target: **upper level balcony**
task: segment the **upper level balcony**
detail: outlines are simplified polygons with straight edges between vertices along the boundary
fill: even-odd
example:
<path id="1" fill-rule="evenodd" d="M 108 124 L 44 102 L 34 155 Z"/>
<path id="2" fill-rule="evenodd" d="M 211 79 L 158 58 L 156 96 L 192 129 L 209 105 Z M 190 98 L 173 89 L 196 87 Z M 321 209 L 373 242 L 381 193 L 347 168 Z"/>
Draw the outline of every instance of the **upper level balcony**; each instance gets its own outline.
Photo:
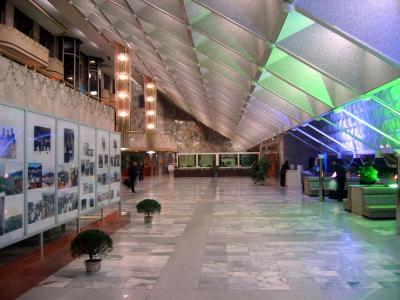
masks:
<path id="1" fill-rule="evenodd" d="M 64 78 L 64 66 L 63 62 L 58 59 L 53 57 L 49 57 L 48 67 L 46 68 L 45 73 L 50 77 L 57 80 L 63 80 Z"/>
<path id="2" fill-rule="evenodd" d="M 24 65 L 27 65 L 36 68 L 47 68 L 49 64 L 49 50 L 33 39 L 23 33 L 12 27 L 0 24 L 0 52 Z"/>

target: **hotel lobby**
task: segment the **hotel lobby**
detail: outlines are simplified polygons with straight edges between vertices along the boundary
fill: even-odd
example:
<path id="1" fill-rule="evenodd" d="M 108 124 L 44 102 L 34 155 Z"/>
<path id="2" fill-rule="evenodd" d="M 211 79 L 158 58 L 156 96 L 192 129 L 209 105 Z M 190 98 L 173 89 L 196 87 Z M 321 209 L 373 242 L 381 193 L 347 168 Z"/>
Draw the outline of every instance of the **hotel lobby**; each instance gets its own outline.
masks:
<path id="1" fill-rule="evenodd" d="M 166 300 L 297 299 L 311 300 L 400 299 L 400 51 L 400 5 L 399 1 L 282 0 L 0 0 L 0 299 L 109 299 Z"/>

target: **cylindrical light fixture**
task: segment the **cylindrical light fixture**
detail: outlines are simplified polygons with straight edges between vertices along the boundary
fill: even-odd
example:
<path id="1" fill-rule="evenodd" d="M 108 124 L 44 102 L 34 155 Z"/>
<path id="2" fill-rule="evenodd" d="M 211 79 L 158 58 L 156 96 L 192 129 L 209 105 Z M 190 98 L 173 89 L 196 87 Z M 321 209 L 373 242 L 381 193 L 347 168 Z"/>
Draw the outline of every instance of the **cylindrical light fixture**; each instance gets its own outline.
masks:
<path id="1" fill-rule="evenodd" d="M 144 87 L 145 109 L 145 114 L 146 136 L 146 144 L 147 152 L 150 153 L 150 152 L 154 153 L 155 149 L 155 142 L 156 120 L 156 105 L 157 93 L 155 81 L 151 78 L 146 76 L 144 79 Z"/>
<path id="2" fill-rule="evenodd" d="M 117 114 L 117 130 L 121 132 L 121 144 L 124 148 L 128 145 L 129 141 L 127 141 L 130 121 L 131 85 L 130 75 L 131 73 L 131 62 L 129 53 L 129 49 L 117 43 L 115 50 L 115 58 L 114 62 L 115 68 L 115 106 Z"/>

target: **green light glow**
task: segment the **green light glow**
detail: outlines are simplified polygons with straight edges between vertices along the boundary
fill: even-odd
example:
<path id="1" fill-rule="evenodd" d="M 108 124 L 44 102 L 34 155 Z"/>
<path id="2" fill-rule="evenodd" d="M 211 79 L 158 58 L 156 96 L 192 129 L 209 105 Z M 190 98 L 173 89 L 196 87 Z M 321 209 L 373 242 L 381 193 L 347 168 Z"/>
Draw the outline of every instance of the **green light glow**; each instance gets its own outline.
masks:
<path id="1" fill-rule="evenodd" d="M 288 14 L 283 27 L 281 31 L 277 40 L 277 42 L 278 42 L 306 28 L 314 23 L 312 20 L 300 14 L 295 11 L 291 12 L 293 13 Z"/>
<path id="2" fill-rule="evenodd" d="M 326 78 L 318 72 L 296 59 L 288 55 L 284 52 L 276 48 L 273 50 L 265 68 L 283 78 L 292 84 L 298 87 L 317 99 L 331 108 L 335 106 L 330 96 L 329 92 L 325 85 Z"/>
<path id="3" fill-rule="evenodd" d="M 391 188 L 396 189 L 398 186 L 398 184 L 389 184 L 388 187 Z"/>
<path id="4" fill-rule="evenodd" d="M 263 72 L 258 83 L 262 87 L 276 94 L 288 102 L 310 114 L 311 115 L 315 115 L 313 108 L 306 94 L 298 90 L 292 86 L 269 73 L 270 72 Z"/>
<path id="5" fill-rule="evenodd" d="M 360 184 L 365 184 L 370 185 L 368 184 L 373 184 L 379 180 L 378 175 L 378 171 L 371 165 L 367 164 L 361 167 L 360 168 Z"/>
<path id="6" fill-rule="evenodd" d="M 370 91 L 365 94 L 367 96 L 374 95 L 384 90 L 390 89 L 392 87 L 396 86 L 398 96 L 396 96 L 400 98 L 400 78 L 397 78 L 397 79 L 382 85 Z"/>

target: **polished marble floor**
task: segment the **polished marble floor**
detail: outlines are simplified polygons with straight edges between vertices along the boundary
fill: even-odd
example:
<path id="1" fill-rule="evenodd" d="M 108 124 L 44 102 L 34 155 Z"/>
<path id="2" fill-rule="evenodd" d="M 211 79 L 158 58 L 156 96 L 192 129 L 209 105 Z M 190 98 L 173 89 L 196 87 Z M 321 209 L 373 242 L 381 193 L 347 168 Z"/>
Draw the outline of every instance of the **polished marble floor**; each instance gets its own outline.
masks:
<path id="1" fill-rule="evenodd" d="M 132 222 L 113 235 L 114 249 L 103 261 L 101 273 L 93 275 L 86 275 L 82 259 L 78 259 L 51 276 L 24 295 L 21 299 L 184 299 L 297 299 L 311 300 L 316 299 L 400 299 L 400 237 L 394 234 L 395 221 L 373 221 L 344 212 L 341 204 L 329 199 L 322 203 L 297 191 L 282 189 L 272 183 L 266 186 L 252 185 L 250 178 L 177 178 L 162 176 L 140 182 L 135 195 L 125 189 L 123 193 L 124 202 L 123 209 L 132 211 Z M 162 205 L 162 213 L 154 217 L 153 225 L 143 225 L 143 217 L 134 211 L 135 203 L 144 198 L 156 198 Z"/>

